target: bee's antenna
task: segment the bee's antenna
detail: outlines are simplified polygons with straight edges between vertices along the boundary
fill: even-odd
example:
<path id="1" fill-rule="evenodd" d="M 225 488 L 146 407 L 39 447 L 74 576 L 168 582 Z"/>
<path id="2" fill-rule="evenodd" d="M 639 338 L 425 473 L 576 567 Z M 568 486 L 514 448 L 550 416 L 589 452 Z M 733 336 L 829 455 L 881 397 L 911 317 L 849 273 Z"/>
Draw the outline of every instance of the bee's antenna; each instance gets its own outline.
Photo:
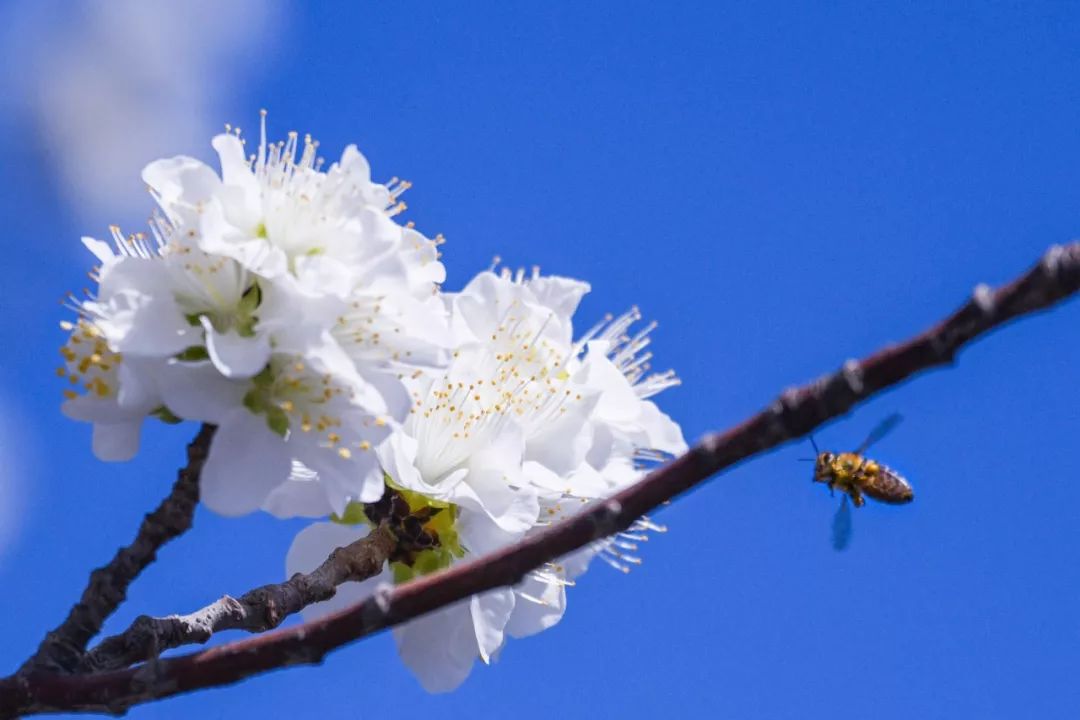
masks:
<path id="1" fill-rule="evenodd" d="M 818 448 L 814 439 L 813 435 L 808 435 L 808 437 L 814 450 L 815 454 L 820 454 L 820 452 Z"/>

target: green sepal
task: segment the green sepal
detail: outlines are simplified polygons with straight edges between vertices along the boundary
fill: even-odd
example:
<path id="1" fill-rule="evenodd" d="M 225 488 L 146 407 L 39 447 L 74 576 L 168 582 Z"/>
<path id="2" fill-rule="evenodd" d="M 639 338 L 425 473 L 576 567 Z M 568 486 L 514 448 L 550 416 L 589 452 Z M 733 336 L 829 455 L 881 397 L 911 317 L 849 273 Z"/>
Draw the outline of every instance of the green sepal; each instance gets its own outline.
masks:
<path id="1" fill-rule="evenodd" d="M 289 419 L 284 410 L 277 406 L 271 405 L 266 408 L 267 426 L 274 432 L 283 438 L 287 435 L 289 428 Z"/>
<path id="2" fill-rule="evenodd" d="M 269 365 L 253 377 L 252 376 L 252 381 L 256 388 L 261 389 L 268 389 L 273 384 L 274 378 L 274 374 L 272 369 Z"/>
<path id="3" fill-rule="evenodd" d="M 350 525 L 371 524 L 363 509 L 363 504 L 358 502 L 353 501 L 348 504 L 342 515 L 333 514 L 329 517 L 331 521 L 339 524 Z"/>
<path id="4" fill-rule="evenodd" d="M 253 283 L 242 295 L 237 307 L 240 313 L 245 316 L 252 315 L 261 303 L 262 297 L 261 287 L 257 283 Z"/>
<path id="5" fill-rule="evenodd" d="M 183 419 L 177 416 L 169 410 L 166 406 L 162 405 L 150 412 L 149 415 L 154 417 L 159 420 L 168 424 L 178 424 L 184 421 Z"/>
<path id="6" fill-rule="evenodd" d="M 254 328 L 258 321 L 256 317 L 245 317 L 238 321 L 236 329 L 238 334 L 240 337 L 249 338 L 254 337 L 256 333 Z"/>
<path id="7" fill-rule="evenodd" d="M 248 410 L 257 415 L 263 413 L 266 409 L 266 402 L 264 397 L 258 388 L 246 392 L 241 402 Z"/>
<path id="8" fill-rule="evenodd" d="M 197 362 L 204 361 L 209 359 L 209 354 L 207 350 L 204 346 L 195 345 L 186 348 L 175 356 L 176 359 L 183 362 Z"/>

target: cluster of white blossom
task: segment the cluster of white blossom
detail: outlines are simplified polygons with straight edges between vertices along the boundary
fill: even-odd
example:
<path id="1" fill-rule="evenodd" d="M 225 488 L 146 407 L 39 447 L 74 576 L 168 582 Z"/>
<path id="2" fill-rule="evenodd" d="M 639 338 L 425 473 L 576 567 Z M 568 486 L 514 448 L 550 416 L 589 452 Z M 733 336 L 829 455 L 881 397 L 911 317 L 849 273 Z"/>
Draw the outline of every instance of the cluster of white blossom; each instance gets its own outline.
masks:
<path id="1" fill-rule="evenodd" d="M 379 578 L 344 585 L 333 600 L 306 608 L 309 619 L 359 599 L 379 582 L 399 582 L 502 548 L 637 481 L 648 467 L 686 449 L 680 428 L 649 399 L 678 381 L 672 373 L 649 374 L 649 325 L 635 332 L 638 310 L 608 319 L 575 340 L 572 318 L 589 285 L 568 278 L 482 271 L 460 293 L 441 292 L 444 273 L 434 241 L 395 220 L 407 182 L 373 183 L 366 159 L 352 146 L 324 172 L 311 138 L 267 144 L 264 130 L 257 151 L 248 157 L 238 131 L 214 138 L 222 174 L 191 157 L 152 162 L 142 173 L 159 206 L 149 236 L 113 234 L 113 243 L 84 239 L 101 263 L 96 294 L 72 302 L 79 316 L 62 351 L 72 388 L 63 408 L 70 417 L 94 423 L 94 451 L 101 459 L 124 460 L 136 453 L 141 423 L 148 418 L 210 422 L 218 427 L 201 479 L 201 498 L 212 511 L 234 516 L 262 509 L 278 516 L 330 517 L 301 531 L 287 556 L 288 573 L 312 571 L 332 550 L 367 535 L 391 496 L 415 528 Z M 655 527 L 644 518 L 633 528 L 534 572 L 517 587 L 488 592 L 406 624 L 395 631 L 401 656 L 427 690 L 448 691 L 464 681 L 476 659 L 496 658 L 506 638 L 530 635 L 558 623 L 565 608 L 565 590 L 597 555 L 620 570 L 637 561 L 634 544 Z"/>

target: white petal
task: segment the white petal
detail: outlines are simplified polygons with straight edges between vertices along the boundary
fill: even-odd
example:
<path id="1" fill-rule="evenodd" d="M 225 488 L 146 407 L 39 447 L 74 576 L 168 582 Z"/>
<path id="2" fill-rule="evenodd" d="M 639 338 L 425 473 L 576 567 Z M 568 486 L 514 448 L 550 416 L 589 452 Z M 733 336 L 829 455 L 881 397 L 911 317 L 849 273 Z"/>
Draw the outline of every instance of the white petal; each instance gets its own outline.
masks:
<path id="1" fill-rule="evenodd" d="M 155 381 L 165 363 L 158 359 L 147 359 L 129 356 L 116 367 L 118 387 L 116 400 L 118 407 L 126 409 L 134 415 L 142 416 L 161 405 L 162 400 Z"/>
<path id="2" fill-rule="evenodd" d="M 232 258 L 248 269 L 266 278 L 276 278 L 288 272 L 288 258 L 282 249 L 271 244 L 268 240 L 251 236 L 248 230 L 237 226 L 234 220 L 228 216 L 228 210 L 217 197 L 203 206 L 198 218 L 199 226 L 198 245 L 203 251 L 213 255 L 221 255 Z"/>
<path id="3" fill-rule="evenodd" d="M 511 616 L 505 627 L 505 632 L 515 638 L 523 638 L 537 633 L 553 626 L 561 620 L 566 608 L 566 596 L 565 587 L 561 584 L 544 582 L 530 575 L 515 591 L 526 593 L 530 598 L 518 597 Z"/>
<path id="4" fill-rule="evenodd" d="M 273 489 L 261 509 L 279 518 L 306 517 L 311 518 L 324 517 L 334 512 L 334 508 L 328 499 L 325 490 L 316 473 L 310 471 L 310 477 L 299 477 L 296 472 L 296 462 L 289 480 Z"/>
<path id="5" fill-rule="evenodd" d="M 215 330 L 211 321 L 205 316 L 201 316 L 200 321 L 205 331 L 206 346 L 212 362 L 228 378 L 240 379 L 252 377 L 260 372 L 269 361 L 271 352 L 269 337 L 263 333 L 258 333 L 253 337 L 242 337 L 234 330 L 222 333 Z"/>
<path id="6" fill-rule="evenodd" d="M 598 551 L 595 545 L 590 545 L 573 552 L 568 555 L 558 559 L 557 563 L 563 568 L 566 578 L 573 580 L 582 575 L 586 572 L 592 560 L 597 554 Z"/>
<path id="7" fill-rule="evenodd" d="M 90 237 L 85 236 L 81 238 L 84 246 L 93 253 L 98 260 L 104 264 L 108 264 L 117 259 L 117 255 L 109 243 Z"/>
<path id="8" fill-rule="evenodd" d="M 688 448 L 680 426 L 658 408 L 653 401 L 644 401 L 641 405 L 641 413 L 639 421 L 644 432 L 647 436 L 647 446 L 651 448 L 677 455 L 687 452 Z"/>
<path id="9" fill-rule="evenodd" d="M 480 656 L 485 663 L 489 663 L 492 657 L 500 648 L 504 641 L 504 629 L 515 607 L 515 595 L 511 589 L 505 588 L 474 596 L 470 600 L 470 608 Z"/>
<path id="10" fill-rule="evenodd" d="M 485 513 L 502 530 L 511 533 L 523 533 L 534 526 L 539 515 L 539 504 L 536 492 L 532 487 L 513 488 L 508 484 L 506 475 L 501 469 L 470 470 L 467 480 L 458 485 L 451 496 L 456 503 L 468 508 Z"/>
<path id="11" fill-rule="evenodd" d="M 225 379 L 211 362 L 187 363 L 171 360 L 162 369 L 158 378 L 162 401 L 171 412 L 181 418 L 219 424 L 240 406 L 250 383 Z"/>
<path id="12" fill-rule="evenodd" d="M 123 257 L 103 268 L 97 303 L 86 304 L 101 316 L 96 323 L 104 332 L 112 348 L 118 352 L 155 357 L 168 357 L 181 351 L 192 342 L 191 328 L 173 297 L 168 269 L 160 260 L 130 257 Z"/>
<path id="13" fill-rule="evenodd" d="M 238 409 L 222 420 L 212 441 L 210 452 L 201 476 L 200 498 L 209 509 L 226 516 L 238 516 L 258 510 L 275 487 L 288 480 L 291 464 L 285 441 L 267 428 L 265 418 L 254 415 L 244 409 Z"/>
<path id="14" fill-rule="evenodd" d="M 581 372 L 577 378 L 583 384 L 600 392 L 600 399 L 596 408 L 596 414 L 600 417 L 614 421 L 631 421 L 637 418 L 640 411 L 640 401 L 629 382 L 626 378 L 605 354 L 607 344 L 595 341 L 588 343 L 588 353 Z"/>
<path id="15" fill-rule="evenodd" d="M 244 210 L 251 215 L 257 215 L 261 209 L 261 189 L 258 181 L 250 168 L 243 144 L 239 138 L 232 134 L 223 133 L 214 137 L 211 144 L 218 154 L 222 170 L 222 182 L 226 187 L 239 189 L 243 194 Z"/>
<path id="16" fill-rule="evenodd" d="M 382 398 L 384 405 L 384 412 L 390 417 L 399 422 L 403 422 L 412 406 L 412 398 L 408 395 L 408 390 L 399 377 L 395 374 L 387 372 L 372 371 L 363 374 L 363 378 Z"/>
<path id="17" fill-rule="evenodd" d="M 135 413 L 129 408 L 119 406 L 113 398 L 101 398 L 91 394 L 84 394 L 64 401 L 61 406 L 62 413 L 67 417 L 77 421 L 108 424 L 117 424 L 141 418 L 146 413 Z"/>
<path id="18" fill-rule="evenodd" d="M 430 495 L 435 495 L 436 488 L 425 482 L 415 465 L 417 456 L 418 444 L 415 438 L 403 432 L 398 432 L 390 435 L 377 449 L 377 455 L 383 469 L 399 487 Z"/>
<path id="19" fill-rule="evenodd" d="M 171 215 L 176 209 L 176 205 L 194 206 L 210 197 L 222 187 L 220 180 L 212 169 L 198 160 L 184 156 L 177 156 L 172 158 L 162 159 L 150 163 L 142 170 L 142 179 L 158 196 L 164 210 Z"/>
<path id="20" fill-rule="evenodd" d="M 317 473 L 327 502 L 335 513 L 342 514 L 348 503 L 353 500 L 365 503 L 374 502 L 381 498 L 385 490 L 382 472 L 374 452 L 357 450 L 352 452 L 348 459 L 344 459 L 331 449 L 319 447 L 301 452 L 295 450 L 296 443 L 290 442 L 296 458 Z M 293 437 L 302 437 L 302 433 Z"/>
<path id="21" fill-rule="evenodd" d="M 525 457 L 542 463 L 557 473 L 565 474 L 570 472 L 584 461 L 587 452 L 593 443 L 593 426 L 587 423 L 588 418 L 599 401 L 599 393 L 589 393 L 587 397 L 569 406 L 566 412 L 555 420 L 546 423 L 531 434 L 528 441 Z"/>
<path id="22" fill-rule="evenodd" d="M 466 599 L 448 607 L 428 614 L 395 629 L 394 633 L 400 657 L 415 675 L 424 689 L 429 692 L 448 692 L 457 688 L 468 676 L 479 652 L 475 635 L 470 607 L 470 600 Z"/>
<path id="23" fill-rule="evenodd" d="M 502 548 L 513 543 L 523 537 L 524 532 L 508 532 L 502 529 L 491 518 L 488 514 L 467 506 L 460 506 L 457 527 L 461 543 L 471 554 L 482 555 Z"/>
<path id="24" fill-rule="evenodd" d="M 94 423 L 92 445 L 94 454 L 99 460 L 120 462 L 131 460 L 138 451 L 142 424 L 142 418 L 130 422 L 110 424 L 102 423 Z"/>
<path id="25" fill-rule="evenodd" d="M 533 292 L 540 303 L 554 310 L 562 316 L 569 317 L 574 314 L 583 296 L 591 290 L 590 285 L 585 282 L 570 278 L 555 276 L 539 276 L 530 279 L 527 283 L 529 288 Z"/>
<path id="26" fill-rule="evenodd" d="M 294 272 L 301 287 L 309 293 L 318 295 L 331 294 L 343 298 L 347 297 L 353 290 L 356 281 L 354 275 L 347 266 L 335 258 L 322 255 L 315 256 L 302 256 L 295 259 L 294 264 Z"/>

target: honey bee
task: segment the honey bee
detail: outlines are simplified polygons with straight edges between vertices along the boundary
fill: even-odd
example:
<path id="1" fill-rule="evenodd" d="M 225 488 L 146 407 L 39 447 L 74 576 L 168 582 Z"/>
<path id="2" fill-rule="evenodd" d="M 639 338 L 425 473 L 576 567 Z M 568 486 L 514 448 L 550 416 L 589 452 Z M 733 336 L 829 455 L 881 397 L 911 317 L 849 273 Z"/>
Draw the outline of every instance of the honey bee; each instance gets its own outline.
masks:
<path id="1" fill-rule="evenodd" d="M 833 519 L 832 534 L 833 547 L 837 550 L 844 550 L 850 542 L 852 527 L 849 499 L 856 508 L 865 505 L 865 496 L 887 504 L 906 504 L 914 499 L 913 488 L 900 474 L 882 464 L 863 455 L 868 448 L 887 434 L 899 423 L 901 416 L 894 413 L 881 422 L 858 448 L 851 452 L 834 453 L 828 451 L 820 452 L 811 436 L 811 443 L 816 454 L 813 481 L 827 484 L 831 494 L 838 488 L 843 494 L 843 499 Z"/>

